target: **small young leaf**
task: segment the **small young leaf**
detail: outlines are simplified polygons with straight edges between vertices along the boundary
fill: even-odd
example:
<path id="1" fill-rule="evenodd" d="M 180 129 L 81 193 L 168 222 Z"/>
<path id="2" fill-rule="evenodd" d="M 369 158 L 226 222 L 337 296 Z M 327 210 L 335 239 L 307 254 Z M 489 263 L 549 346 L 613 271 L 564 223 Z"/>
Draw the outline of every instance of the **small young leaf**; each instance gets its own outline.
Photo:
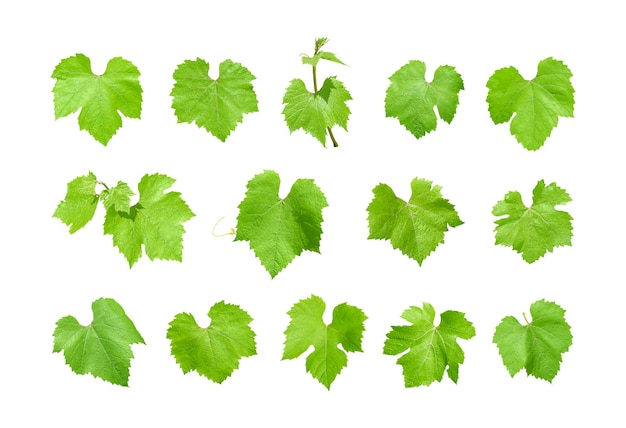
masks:
<path id="1" fill-rule="evenodd" d="M 324 195 L 312 179 L 297 179 L 286 198 L 279 198 L 280 177 L 275 171 L 265 171 L 248 181 L 246 196 L 239 206 L 235 241 L 249 241 L 250 247 L 273 278 L 304 250 L 319 252 L 321 236 L 322 211 L 328 204 Z"/>
<path id="2" fill-rule="evenodd" d="M 572 74 L 568 67 L 561 61 L 550 58 L 546 58 L 539 63 L 536 77 L 530 81 L 524 79 L 514 67 L 503 68 L 496 71 L 489 79 L 487 83 L 488 91 L 487 100 L 491 117 L 495 124 L 507 123 L 515 113 L 510 125 L 511 134 L 528 150 L 537 150 L 542 146 L 558 123 L 558 117 L 574 117 L 574 89 L 570 81 Z"/>
<path id="3" fill-rule="evenodd" d="M 173 75 L 176 82 L 170 94 L 173 98 L 172 106 L 179 122 L 194 123 L 199 127 L 203 127 L 223 142 L 243 119 L 244 114 L 258 111 L 256 94 L 251 83 L 255 78 L 249 70 L 240 64 L 229 60 L 223 61 L 219 67 L 219 77 L 215 81 L 208 76 L 209 63 L 199 58 L 194 61 L 188 60 L 179 65 Z"/>
<path id="4" fill-rule="evenodd" d="M 572 218 L 569 213 L 555 209 L 555 205 L 562 205 L 572 200 L 566 191 L 553 183 L 546 186 L 543 180 L 539 180 L 533 191 L 533 203 L 529 209 L 524 205 L 520 193 L 515 191 L 506 194 L 504 200 L 497 202 L 492 211 L 494 217 L 506 216 L 495 221 L 496 244 L 512 247 L 516 252 L 521 253 L 523 259 L 528 263 L 532 263 L 559 246 L 571 246 L 572 230 Z"/>
<path id="5" fill-rule="evenodd" d="M 380 184 L 373 189 L 374 198 L 367 208 L 370 233 L 368 239 L 389 239 L 393 248 L 400 249 L 402 253 L 415 260 L 421 265 L 423 261 L 439 244 L 444 242 L 444 232 L 448 231 L 448 226 L 455 227 L 463 224 L 454 207 L 448 200 L 443 198 L 440 191 L 441 186 L 432 186 L 432 182 L 415 177 L 411 183 L 412 193 L 408 203 L 397 197 L 391 188 L 385 184 Z"/>
<path id="6" fill-rule="evenodd" d="M 571 328 L 564 318 L 565 311 L 557 303 L 540 300 L 533 303 L 529 309 L 533 321 L 523 326 L 512 316 L 505 317 L 497 327 L 493 337 L 493 343 L 497 345 L 504 364 L 512 377 L 524 367 L 527 374 L 551 382 L 559 371 L 563 353 L 567 352 L 572 343 Z"/>
<path id="7" fill-rule="evenodd" d="M 174 319 L 169 323 L 170 327 L 167 332 L 167 337 L 171 342 L 171 352 L 185 374 L 193 370 L 217 383 L 221 383 L 228 378 L 239 365 L 241 358 L 256 355 L 255 334 L 249 326 L 252 320 L 248 313 L 236 305 L 225 303 L 221 301 L 212 306 L 208 314 L 211 319 L 210 325 L 206 328 L 199 327 L 192 314 L 183 313 L 177 314 Z"/>
<path id="8" fill-rule="evenodd" d="M 99 142 L 106 146 L 110 139 L 122 125 L 122 120 L 118 111 L 128 118 L 140 118 L 142 101 L 142 89 L 138 79 L 140 74 L 138 70 L 131 62 L 119 57 L 110 60 L 103 75 L 96 75 L 92 72 L 90 59 L 81 53 L 62 60 L 56 67 L 52 75 L 57 80 L 53 89 L 54 97 L 55 115 L 56 119 L 69 115 L 81 109 L 78 119 L 80 130 L 86 130 Z"/>
<path id="9" fill-rule="evenodd" d="M 128 214 L 130 211 L 130 201 L 134 193 L 125 182 L 119 181 L 117 185 L 110 189 L 106 189 L 101 192 L 100 197 L 106 210 L 111 209 Z"/>
<path id="10" fill-rule="evenodd" d="M 145 343 L 132 321 L 128 318 L 121 306 L 113 299 L 102 298 L 92 302 L 93 322 L 87 326 L 81 326 L 73 316 L 66 316 L 57 321 L 53 335 L 54 339 L 53 353 L 63 351 L 66 362 L 76 374 L 81 374 L 91 373 L 94 377 L 98 377 L 117 385 L 128 386 L 130 360 L 134 357 L 130 345 Z"/>
<path id="11" fill-rule="evenodd" d="M 306 357 L 306 370 L 329 390 L 336 377 L 347 364 L 347 354 L 338 347 L 340 343 L 346 352 L 362 352 L 361 342 L 364 329 L 364 323 L 367 317 L 359 308 L 344 303 L 334 307 L 332 322 L 327 327 L 322 318 L 326 306 L 323 299 L 313 295 L 311 297 L 300 301 L 291 308 L 288 313 L 291 319 L 290 323 L 285 332 L 285 345 L 282 359 L 295 359 L 308 350 L 310 346 L 314 346 L 314 350 Z"/>
<path id="12" fill-rule="evenodd" d="M 421 138 L 427 133 L 435 130 L 437 126 L 437 118 L 433 110 L 436 105 L 440 118 L 450 124 L 454 117 L 459 102 L 458 97 L 460 90 L 465 88 L 461 77 L 452 66 L 441 66 L 437 68 L 432 83 L 426 82 L 425 77 L 426 67 L 424 63 L 413 59 L 394 73 L 389 79 L 391 83 L 386 92 L 385 103 L 386 117 L 396 117 L 401 124 L 417 138 Z"/>
<path id="13" fill-rule="evenodd" d="M 402 318 L 409 321 L 412 325 L 393 326 L 385 341 L 383 353 L 387 355 L 395 355 L 408 351 L 397 360 L 397 364 L 403 366 L 403 373 L 406 387 L 417 387 L 421 385 L 428 385 L 435 381 L 440 382 L 447 367 L 448 377 L 457 384 L 459 365 L 464 362 L 464 352 L 457 342 L 458 338 L 469 340 L 475 336 L 475 330 L 471 322 L 467 320 L 462 312 L 452 311 L 442 312 L 439 326 L 434 326 L 435 312 L 433 306 L 427 303 L 423 303 L 423 308 L 412 306 L 402 314 Z"/>

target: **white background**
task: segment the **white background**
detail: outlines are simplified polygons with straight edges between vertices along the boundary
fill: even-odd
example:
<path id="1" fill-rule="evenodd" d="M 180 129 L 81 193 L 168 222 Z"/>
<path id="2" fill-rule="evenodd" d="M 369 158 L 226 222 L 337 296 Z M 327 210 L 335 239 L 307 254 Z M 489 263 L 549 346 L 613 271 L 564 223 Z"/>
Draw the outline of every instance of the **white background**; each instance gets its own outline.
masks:
<path id="1" fill-rule="evenodd" d="M 624 249 L 623 64 L 624 22 L 615 2 L 482 1 L 402 2 L 182 1 L 156 4 L 124 1 L 90 2 L 12 2 L 1 7 L 2 64 L 0 71 L 2 224 L 0 314 L 0 386 L 4 396 L 0 418 L 1 426 L 190 426 L 271 424 L 275 426 L 399 426 L 435 424 L 439 426 L 624 426 L 622 303 Z M 185 224 L 183 263 L 141 260 L 131 269 L 102 230 L 103 210 L 100 206 L 92 222 L 73 236 L 52 214 L 65 193 L 67 182 L 91 171 L 108 184 L 124 180 L 134 189 L 144 173 L 167 173 L 197 216 Z M 212 225 L 223 215 L 222 230 L 234 226 L 247 181 L 267 168 L 281 174 L 283 196 L 296 178 L 313 178 L 327 196 L 320 253 L 304 253 L 272 281 L 246 243 L 211 236 Z M 111 57 L 122 56 L 139 67 L 144 94 L 141 120 L 123 119 L 123 126 L 105 148 L 77 126 L 77 114 L 54 121 L 51 73 L 60 60 L 80 52 L 91 58 L 94 73 L 102 73 Z M 551 56 L 565 62 L 574 73 L 575 119 L 562 119 L 542 149 L 528 153 L 510 134 L 507 125 L 494 126 L 487 111 L 485 83 L 496 69 L 513 65 L 527 78 L 535 77 L 537 62 Z M 406 389 L 395 357 L 381 355 L 386 333 L 409 305 L 433 304 L 438 313 L 450 309 L 462 311 L 476 325 L 477 337 L 460 343 L 467 354 L 456 385 L 447 378 L 428 387 Z M 193 124 L 177 124 L 171 105 L 172 74 L 178 63 L 199 57 L 209 61 L 214 79 L 220 62 L 229 57 L 254 73 L 260 112 L 247 115 L 225 144 Z M 385 241 L 368 241 L 367 210 L 375 184 L 387 183 L 405 200 L 414 176 L 432 180 L 456 207 L 465 224 L 446 233 L 445 242 L 419 266 Z M 244 359 L 235 374 L 219 386 L 193 372 L 184 376 L 172 357 L 165 334 L 170 320 L 179 312 L 190 312 L 205 326 L 209 307 L 220 300 L 241 305 L 254 318 L 258 355 Z M 91 321 L 91 302 L 103 296 L 118 300 L 148 343 L 135 346 L 128 389 L 89 376 L 76 376 L 52 348 L 55 321 L 70 313 L 85 325 Z M 305 371 L 303 359 L 280 361 L 290 305 L 313 294 L 323 297 L 329 310 L 343 301 L 359 307 L 368 315 L 362 353 L 350 353 L 348 365 L 328 391 Z M 533 187 L 541 178 L 565 188 L 574 200 L 563 208 L 574 216 L 574 242 L 529 266 L 512 249 L 494 245 L 492 206 L 508 191 L 519 190 L 528 204 Z M 521 316 L 538 299 L 552 300 L 563 306 L 575 340 L 552 384 L 521 374 L 510 378 L 491 339 L 496 326 L 504 315 Z M 340 148 L 325 147 L 301 130 L 290 135 L 281 113 L 283 93 L 290 80 L 299 76 L 310 86 L 310 67 L 301 64 L 300 53 L 312 53 L 315 37 L 330 37 L 327 48 L 350 66 L 322 62 L 319 76 L 337 75 L 353 95 L 348 131 L 335 130 Z M 429 79 L 438 65 L 455 65 L 466 83 L 454 121 L 419 140 L 383 113 L 388 77 L 412 58 L 426 62 Z"/>

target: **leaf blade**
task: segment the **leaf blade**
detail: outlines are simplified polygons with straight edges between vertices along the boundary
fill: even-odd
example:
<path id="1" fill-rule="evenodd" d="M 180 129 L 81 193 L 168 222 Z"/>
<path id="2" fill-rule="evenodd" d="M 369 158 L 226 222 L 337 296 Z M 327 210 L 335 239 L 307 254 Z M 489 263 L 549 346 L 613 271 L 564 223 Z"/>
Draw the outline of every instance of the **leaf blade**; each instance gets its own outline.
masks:
<path id="1" fill-rule="evenodd" d="M 252 82 L 256 78 L 246 67 L 229 59 L 223 61 L 219 66 L 219 76 L 215 81 L 208 76 L 209 64 L 205 60 L 198 58 L 194 61 L 187 60 L 178 66 L 173 75 L 175 83 L 170 94 L 173 98 L 172 106 L 179 123 L 194 123 L 224 142 L 243 120 L 245 114 L 258 112 L 258 103 Z"/>
<path id="2" fill-rule="evenodd" d="M 184 373 L 195 371 L 200 375 L 219 384 L 226 380 L 237 369 L 242 358 L 256 355 L 256 349 L 255 332 L 250 328 L 250 324 L 253 320 L 247 312 L 238 306 L 221 301 L 211 307 L 208 314 L 211 322 L 207 328 L 200 327 L 191 314 L 183 313 L 177 314 L 169 324 L 166 336 L 170 340 L 171 352 Z"/>
<path id="3" fill-rule="evenodd" d="M 118 303 L 112 299 L 101 298 L 92 303 L 93 321 L 89 326 L 81 326 L 73 316 L 62 317 L 57 323 L 53 334 L 54 340 L 53 353 L 63 351 L 66 362 L 76 374 L 90 374 L 117 385 L 128 386 L 130 360 L 134 357 L 130 344 L 145 344 L 144 340 L 133 323 Z"/>
<path id="4" fill-rule="evenodd" d="M 536 77 L 531 80 L 525 80 L 513 66 L 497 70 L 489 79 L 487 83 L 488 92 L 487 101 L 491 118 L 495 124 L 508 122 L 512 118 L 510 128 L 511 134 L 528 150 L 537 150 L 542 147 L 554 128 L 558 125 L 558 117 L 574 117 L 574 89 L 571 83 L 572 73 L 563 62 L 550 57 L 539 62 Z"/>
<path id="5" fill-rule="evenodd" d="M 334 307 L 332 323 L 327 326 L 323 321 L 322 317 L 326 306 L 324 301 L 317 296 L 313 295 L 294 304 L 288 312 L 290 322 L 285 331 L 285 339 L 282 359 L 294 359 L 305 353 L 312 345 L 314 349 L 306 358 L 306 370 L 317 380 L 328 389 L 347 364 L 347 352 L 362 352 L 361 341 L 364 328 L 364 323 L 367 317 L 360 309 L 344 303 Z M 343 350 L 338 347 L 341 343 Z"/>
<path id="6" fill-rule="evenodd" d="M 96 75 L 92 72 L 90 59 L 81 53 L 63 60 L 55 67 L 51 77 L 56 80 L 53 90 L 54 96 L 55 118 L 58 119 L 80 110 L 78 117 L 79 129 L 88 131 L 97 141 L 106 146 L 122 125 L 122 119 L 118 111 L 128 118 L 140 118 L 142 102 L 142 88 L 139 81 L 140 73 L 136 66 L 129 61 L 119 57 L 111 58 L 103 75 Z"/>

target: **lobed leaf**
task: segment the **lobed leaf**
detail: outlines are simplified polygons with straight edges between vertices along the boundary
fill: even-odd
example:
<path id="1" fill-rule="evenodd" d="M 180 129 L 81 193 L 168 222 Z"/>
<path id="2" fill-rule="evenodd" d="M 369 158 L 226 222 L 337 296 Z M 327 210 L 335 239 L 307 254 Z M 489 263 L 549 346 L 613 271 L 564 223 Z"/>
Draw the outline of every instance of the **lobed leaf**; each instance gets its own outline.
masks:
<path id="1" fill-rule="evenodd" d="M 567 352 L 572 343 L 571 328 L 564 318 L 565 311 L 557 303 L 540 300 L 533 303 L 530 308 L 532 321 L 523 326 L 512 316 L 506 316 L 496 328 L 493 338 L 493 343 L 497 345 L 504 364 L 512 377 L 522 369 L 526 369 L 527 374 L 551 382 L 559 371 L 563 353 Z"/>
<path id="2" fill-rule="evenodd" d="M 121 306 L 113 299 L 102 298 L 92 302 L 93 322 L 87 326 L 81 326 L 73 316 L 66 316 L 57 321 L 53 335 L 54 339 L 53 353 L 63 351 L 66 362 L 76 374 L 90 374 L 117 385 L 128 386 L 130 360 L 134 357 L 130 344 L 145 344 L 144 340 L 131 320 L 127 316 Z"/>
<path id="3" fill-rule="evenodd" d="M 424 179 L 414 178 L 411 183 L 412 193 L 408 202 L 398 198 L 390 187 L 385 184 L 380 184 L 373 189 L 374 197 L 368 207 L 369 239 L 386 239 L 390 241 L 393 248 L 400 249 L 402 253 L 415 260 L 421 265 L 423 261 L 439 244 L 444 242 L 444 233 L 451 227 L 455 227 L 463 224 L 454 207 L 448 200 L 443 198 L 440 191 L 441 186 L 432 186 L 432 182 Z"/>
<path id="4" fill-rule="evenodd" d="M 172 105 L 179 122 L 193 123 L 205 129 L 223 142 L 243 119 L 243 115 L 258 111 L 258 103 L 252 82 L 256 78 L 249 70 L 239 63 L 228 60 L 223 61 L 219 67 L 219 76 L 215 81 L 208 76 L 209 64 L 205 61 L 199 58 L 194 61 L 187 60 L 178 66 L 173 75 L 176 82 L 170 94 L 173 98 Z"/>
<path id="5" fill-rule="evenodd" d="M 122 120 L 120 113 L 129 118 L 140 118 L 142 102 L 142 89 L 138 79 L 140 74 L 136 66 L 130 62 L 120 57 L 111 58 L 103 75 L 96 75 L 92 72 L 90 59 L 81 53 L 62 60 L 55 68 L 51 77 L 57 79 L 53 90 L 54 96 L 55 118 L 58 119 L 80 110 L 78 118 L 80 130 L 87 130 L 97 141 L 106 146 L 113 136 L 122 125 Z"/>
<path id="6" fill-rule="evenodd" d="M 322 231 L 321 224 L 323 220 L 322 211 L 328 204 L 324 195 L 312 179 L 298 179 L 293 185 L 287 196 L 283 199 L 279 198 L 280 177 L 275 171 L 265 171 L 248 181 L 246 196 L 239 206 L 235 241 L 249 241 L 250 247 L 273 278 L 304 250 L 320 253 L 319 249 Z"/>
<path id="7" fill-rule="evenodd" d="M 291 308 L 288 313 L 291 319 L 290 323 L 285 331 L 285 345 L 282 359 L 295 359 L 308 350 L 311 345 L 315 349 L 306 357 L 306 370 L 328 389 L 336 378 L 347 364 L 347 357 L 346 352 L 362 352 L 361 343 L 364 327 L 364 322 L 368 317 L 358 308 L 344 303 L 334 307 L 332 322 L 327 326 L 323 321 L 323 315 L 326 306 L 324 301 L 319 297 L 312 295 L 311 297 L 300 301 Z M 344 350 L 339 348 L 340 344 Z"/>
<path id="8" fill-rule="evenodd" d="M 248 325 L 253 321 L 246 311 L 235 305 L 222 302 L 215 303 L 210 309 L 208 315 L 211 319 L 210 325 L 205 328 L 198 326 L 192 314 L 183 313 L 177 314 L 171 322 L 166 336 L 171 342 L 171 352 L 185 374 L 191 371 L 196 371 L 201 375 L 217 383 L 221 383 L 229 377 L 238 368 L 241 358 L 256 355 L 255 333 Z"/>
<path id="9" fill-rule="evenodd" d="M 489 79 L 487 83 L 488 91 L 487 99 L 490 115 L 495 124 L 505 123 L 511 120 L 510 129 L 512 135 L 528 150 L 538 150 L 544 143 L 558 123 L 558 117 L 574 117 L 574 89 L 570 80 L 573 75 L 568 67 L 561 61 L 550 58 L 546 58 L 539 63 L 536 78 L 526 81 L 514 67 L 503 68 L 496 71 Z"/>

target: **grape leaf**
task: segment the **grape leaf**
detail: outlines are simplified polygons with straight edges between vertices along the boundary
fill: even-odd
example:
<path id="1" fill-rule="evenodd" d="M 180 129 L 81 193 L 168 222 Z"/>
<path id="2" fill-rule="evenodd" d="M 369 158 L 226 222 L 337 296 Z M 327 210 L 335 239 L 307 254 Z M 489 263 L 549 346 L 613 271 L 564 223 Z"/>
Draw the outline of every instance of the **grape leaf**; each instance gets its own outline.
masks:
<path id="1" fill-rule="evenodd" d="M 185 374 L 193 370 L 217 383 L 221 383 L 229 377 L 238 366 L 241 358 L 256 355 L 255 334 L 249 326 L 252 320 L 248 313 L 236 305 L 226 303 L 222 301 L 217 303 L 210 308 L 208 315 L 211 319 L 210 325 L 206 328 L 199 327 L 192 314 L 184 313 L 177 314 L 167 330 L 167 337 L 171 342 L 171 352 Z"/>
<path id="2" fill-rule="evenodd" d="M 574 89 L 570 81 L 572 74 L 570 70 L 563 62 L 548 57 L 539 63 L 536 77 L 530 81 L 524 79 L 514 67 L 503 68 L 496 71 L 489 79 L 487 83 L 488 91 L 487 100 L 491 117 L 495 124 L 507 123 L 515 113 L 510 125 L 511 134 L 528 150 L 537 150 L 542 146 L 558 123 L 558 117 L 574 117 Z"/>
<path id="3" fill-rule="evenodd" d="M 323 314 L 325 310 L 325 302 L 319 297 L 312 295 L 311 297 L 297 302 L 288 312 L 291 320 L 285 332 L 285 345 L 282 359 L 295 359 L 308 350 L 310 346 L 314 346 L 314 350 L 306 357 L 306 370 L 329 390 L 336 377 L 347 364 L 347 356 L 345 352 L 362 352 L 361 342 L 364 329 L 364 322 L 368 317 L 358 308 L 344 303 L 336 306 L 333 311 L 333 316 L 331 324 L 327 326 L 323 321 Z M 343 346 L 343 350 L 339 349 L 339 344 Z"/>
<path id="4" fill-rule="evenodd" d="M 528 263 L 533 263 L 544 255 L 548 251 L 552 252 L 555 247 L 564 246 L 571 246 L 572 230 L 572 218 L 569 213 L 555 209 L 555 205 L 562 205 L 572 200 L 566 191 L 553 183 L 546 186 L 543 180 L 539 180 L 533 191 L 533 202 L 531 207 L 527 208 L 523 203 L 520 193 L 515 191 L 506 194 L 504 200 L 497 202 L 492 211 L 494 216 L 508 216 L 495 221 L 496 244 L 512 247 L 516 251 L 521 254 L 523 259 Z"/>
<path id="5" fill-rule="evenodd" d="M 571 328 L 564 318 L 565 311 L 557 303 L 540 300 L 533 303 L 530 308 L 532 321 L 523 326 L 512 316 L 506 316 L 496 328 L 493 338 L 493 343 L 497 345 L 504 364 L 512 377 L 524 367 L 527 374 L 551 382 L 559 371 L 563 353 L 567 352 L 572 343 Z"/>
<path id="6" fill-rule="evenodd" d="M 464 313 L 455 311 L 442 312 L 439 326 L 434 326 L 435 311 L 432 305 L 423 302 L 423 308 L 412 306 L 402 314 L 402 318 L 409 321 L 412 325 L 393 326 L 391 331 L 387 334 L 383 352 L 387 355 L 397 355 L 409 350 L 399 358 L 396 363 L 402 366 L 405 383 L 405 387 L 417 387 L 421 385 L 428 385 L 435 381 L 440 382 L 447 367 L 448 377 L 457 384 L 459 365 L 464 362 L 464 352 L 457 342 L 458 338 L 469 340 L 475 336 L 475 330 L 472 323 L 465 318 Z"/>
<path id="7" fill-rule="evenodd" d="M 432 83 L 426 82 L 425 78 L 426 66 L 422 61 L 412 60 L 394 73 L 389 79 L 391 82 L 386 92 L 385 103 L 386 117 L 396 117 L 401 124 L 417 138 L 421 138 L 427 133 L 435 130 L 437 126 L 437 118 L 434 111 L 436 105 L 440 118 L 450 124 L 454 117 L 459 101 L 459 91 L 465 88 L 461 77 L 452 66 L 441 66 L 436 69 Z"/>
<path id="8" fill-rule="evenodd" d="M 414 178 L 411 183 L 412 193 L 408 203 L 397 197 L 391 188 L 385 184 L 379 184 L 373 190 L 374 198 L 367 208 L 370 233 L 368 239 L 389 239 L 393 248 L 400 249 L 402 253 L 415 260 L 421 265 L 423 261 L 439 244 L 444 242 L 444 232 L 448 231 L 448 226 L 455 227 L 463 224 L 454 207 L 448 200 L 443 198 L 440 191 L 441 186 L 432 186 L 432 182 L 424 179 Z"/>
<path id="9" fill-rule="evenodd" d="M 91 172 L 86 176 L 80 176 L 68 183 L 65 199 L 59 203 L 52 217 L 60 219 L 65 224 L 70 226 L 70 234 L 74 233 L 86 225 L 94 216 L 99 198 L 95 191 L 97 182 L 96 176 Z"/>
<path id="10" fill-rule="evenodd" d="M 115 186 L 110 188 L 98 181 L 95 175 L 91 172 L 86 176 L 77 177 L 68 184 L 65 199 L 60 202 L 53 215 L 70 227 L 70 234 L 75 232 L 86 225 L 93 217 L 97 207 L 98 201 L 102 201 L 106 210 L 104 226 L 104 234 L 113 235 L 113 243 L 127 259 L 131 268 L 142 255 L 142 244 L 149 259 L 182 260 L 182 237 L 184 230 L 182 223 L 192 218 L 194 214 L 177 192 L 164 193 L 176 180 L 161 174 L 144 175 L 139 184 L 139 202 L 131 206 L 131 198 L 134 194 L 127 184 L 121 181 Z M 106 188 L 99 194 L 95 192 L 98 184 Z"/>
<path id="11" fill-rule="evenodd" d="M 256 78 L 250 71 L 239 63 L 228 60 L 223 61 L 219 67 L 219 79 L 214 80 L 208 76 L 209 64 L 205 61 L 199 58 L 194 61 L 187 60 L 178 66 L 173 75 L 176 82 L 170 94 L 173 98 L 172 106 L 178 119 L 178 123 L 184 122 L 189 123 L 195 122 L 198 127 L 203 127 L 212 134 L 223 142 L 243 119 L 244 114 L 258 111 L 257 99 L 251 81 Z"/>
<path id="12" fill-rule="evenodd" d="M 235 241 L 249 241 L 250 247 L 273 278 L 304 250 L 320 253 L 319 249 L 321 237 L 322 209 L 328 206 L 325 196 L 312 179 L 297 179 L 287 196 L 283 200 L 279 196 L 280 178 L 276 172 L 267 170 L 248 181 L 246 196 L 239 206 Z"/>
<path id="13" fill-rule="evenodd" d="M 130 344 L 145 344 L 144 340 L 131 320 L 127 316 L 122 308 L 114 299 L 100 298 L 92 303 L 93 321 L 87 326 L 81 326 L 73 316 L 67 316 L 58 320 L 53 334 L 54 338 L 53 354 L 62 351 L 66 362 L 75 373 L 80 374 L 88 373 L 117 385 L 128 386 L 130 360 L 134 357 Z"/>
<path id="14" fill-rule="evenodd" d="M 338 125 L 347 131 L 347 122 L 351 112 L 346 102 L 352 99 L 350 94 L 342 83 L 334 76 L 325 79 L 322 86 L 318 91 L 317 82 L 317 66 L 320 59 L 346 65 L 333 53 L 319 50 L 328 42 L 328 38 L 316 38 L 314 56 L 303 55 L 302 62 L 312 66 L 313 76 L 313 86 L 314 92 L 309 92 L 301 79 L 293 79 L 287 89 L 283 98 L 284 108 L 282 112 L 291 134 L 296 130 L 301 129 L 310 134 L 321 142 L 325 146 L 327 132 L 336 148 L 338 145 L 332 132 L 332 127 Z"/>
<path id="15" fill-rule="evenodd" d="M 325 146 L 327 129 L 338 125 L 347 131 L 347 122 L 351 112 L 345 102 L 352 99 L 350 94 L 342 83 L 334 77 L 327 77 L 324 82 L 322 88 L 316 93 L 312 93 L 307 90 L 304 82 L 300 79 L 292 80 L 283 98 L 284 109 L 283 113 L 290 132 L 301 129 L 315 137 Z"/>
<path id="16" fill-rule="evenodd" d="M 182 224 L 190 219 L 195 215 L 180 196 L 179 192 L 165 192 L 176 180 L 162 174 L 147 174 L 142 177 L 138 186 L 139 192 L 139 202 L 130 208 L 129 212 L 119 211 L 113 208 L 109 208 L 106 213 L 103 233 L 113 235 L 113 243 L 127 259 L 130 267 L 142 256 L 142 244 L 146 254 L 151 260 L 158 259 L 182 261 L 182 238 L 185 231 Z"/>
<path id="17" fill-rule="evenodd" d="M 128 118 L 140 118 L 142 102 L 142 89 L 138 79 L 140 74 L 138 70 L 131 62 L 119 57 L 112 58 L 108 63 L 104 74 L 96 75 L 92 72 L 90 59 L 81 53 L 62 60 L 55 68 L 51 77 L 57 79 L 53 90 L 54 96 L 55 118 L 59 119 L 75 112 L 80 108 L 78 119 L 80 130 L 86 130 L 99 142 L 106 146 L 115 133 L 122 125 L 122 120 L 118 111 Z"/>

